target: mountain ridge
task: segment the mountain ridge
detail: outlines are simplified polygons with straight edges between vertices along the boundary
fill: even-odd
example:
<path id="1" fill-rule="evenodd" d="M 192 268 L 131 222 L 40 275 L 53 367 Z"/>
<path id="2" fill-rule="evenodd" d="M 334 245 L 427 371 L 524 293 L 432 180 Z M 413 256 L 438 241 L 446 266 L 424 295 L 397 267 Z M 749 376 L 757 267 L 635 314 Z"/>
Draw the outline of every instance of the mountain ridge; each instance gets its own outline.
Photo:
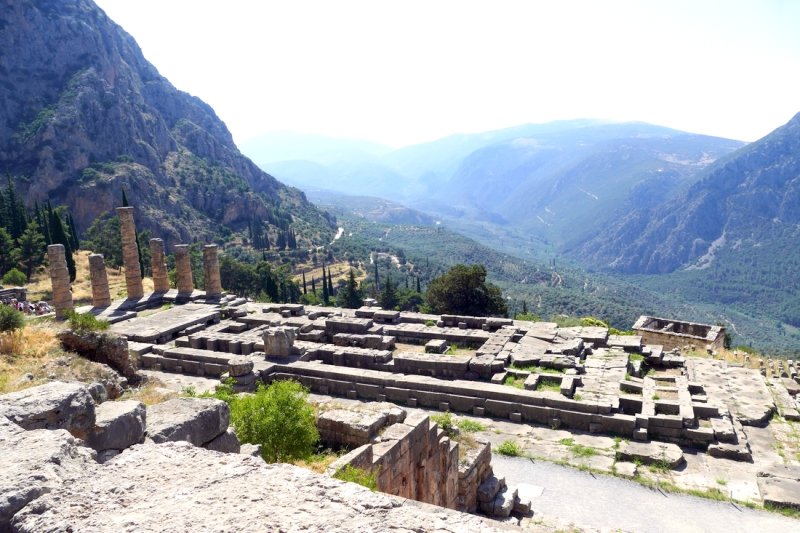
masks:
<path id="1" fill-rule="evenodd" d="M 309 226 L 304 238 L 328 238 L 333 222 L 311 205 L 301 191 L 286 187 L 241 154 L 226 126 L 207 103 L 174 87 L 144 57 L 136 41 L 90 0 L 78 0 L 25 2 L 10 0 L 0 15 L 0 85 L 10 89 L 0 94 L 0 167 L 17 178 L 17 186 L 30 203 L 47 201 L 70 206 L 79 230 L 85 230 L 94 218 L 118 205 L 123 188 L 133 206 L 138 206 L 137 222 L 170 242 L 217 238 L 221 232 L 245 228 L 251 218 L 258 217 L 275 226 L 297 223 Z"/>

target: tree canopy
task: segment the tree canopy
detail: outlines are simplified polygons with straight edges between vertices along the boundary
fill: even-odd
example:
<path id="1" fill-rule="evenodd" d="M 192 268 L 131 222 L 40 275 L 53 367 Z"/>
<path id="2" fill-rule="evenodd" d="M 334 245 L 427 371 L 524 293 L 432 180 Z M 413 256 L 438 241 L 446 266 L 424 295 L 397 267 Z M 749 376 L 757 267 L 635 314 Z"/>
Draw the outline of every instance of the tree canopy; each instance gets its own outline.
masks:
<path id="1" fill-rule="evenodd" d="M 499 287 L 485 281 L 487 273 L 485 267 L 481 265 L 471 265 L 457 264 L 444 274 L 432 280 L 428 286 L 426 294 L 426 301 L 432 312 L 439 314 L 455 314 L 476 316 L 503 315 L 508 312 Z"/>

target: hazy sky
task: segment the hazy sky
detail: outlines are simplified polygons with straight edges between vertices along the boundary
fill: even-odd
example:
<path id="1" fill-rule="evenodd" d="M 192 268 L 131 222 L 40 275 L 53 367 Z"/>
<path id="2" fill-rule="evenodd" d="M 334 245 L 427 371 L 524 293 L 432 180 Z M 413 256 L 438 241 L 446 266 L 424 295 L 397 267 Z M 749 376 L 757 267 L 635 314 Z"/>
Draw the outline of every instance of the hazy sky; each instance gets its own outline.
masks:
<path id="1" fill-rule="evenodd" d="M 800 108 L 800 1 L 738 0 L 534 1 L 404 0 L 400 1 L 300 0 L 96 0 L 100 6 L 138 41 L 146 57 L 178 88 L 200 97 L 214 108 L 239 142 L 268 131 L 291 131 L 369 140 L 397 146 L 435 139 L 453 133 L 476 132 L 526 123 L 575 118 L 638 120 L 695 132 L 753 141 L 789 120 Z"/>

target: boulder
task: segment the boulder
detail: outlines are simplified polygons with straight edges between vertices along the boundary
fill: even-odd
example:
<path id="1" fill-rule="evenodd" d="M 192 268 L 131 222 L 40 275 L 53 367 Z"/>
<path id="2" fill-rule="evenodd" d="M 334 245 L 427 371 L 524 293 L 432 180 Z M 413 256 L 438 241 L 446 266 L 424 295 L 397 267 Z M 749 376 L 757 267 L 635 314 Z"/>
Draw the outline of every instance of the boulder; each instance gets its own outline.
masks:
<path id="1" fill-rule="evenodd" d="M 241 449 L 241 445 L 237 436 L 232 428 L 228 428 L 225 432 L 203 446 L 207 449 L 224 453 L 240 453 Z"/>
<path id="2" fill-rule="evenodd" d="M 0 433 L 0 512 L 0 531 L 10 531 L 9 523 L 14 514 L 30 502 L 44 494 L 70 483 L 82 476 L 90 476 L 97 467 L 92 451 L 65 430 L 50 430 L 40 429 L 10 433 Z"/>
<path id="3" fill-rule="evenodd" d="M 132 400 L 103 403 L 96 408 L 96 420 L 95 425 L 89 432 L 86 439 L 87 445 L 98 451 L 113 449 L 118 450 L 123 450 L 142 441 L 145 435 L 146 423 L 146 409 L 143 403 Z"/>
<path id="4" fill-rule="evenodd" d="M 0 396 L 0 413 L 13 422 L 27 430 L 38 429 L 65 429 L 76 437 L 85 438 L 86 434 L 95 425 L 95 403 L 87 387 L 83 384 L 54 381 L 43 385 Z"/>
<path id="5" fill-rule="evenodd" d="M 142 532 L 182 531 L 358 531 L 497 531 L 498 527 L 483 518 L 388 495 L 287 464 L 267 464 L 259 459 L 239 454 L 221 454 L 177 442 L 157 445 L 152 443 L 137 445 L 97 469 L 96 473 L 59 486 L 54 492 L 43 496 L 17 513 L 11 524 L 16 532 L 120 530 Z"/>
<path id="6" fill-rule="evenodd" d="M 201 446 L 211 441 L 224 432 L 228 428 L 230 417 L 230 411 L 228 406 L 224 401 L 213 399 L 189 398 L 177 398 L 149 407 L 147 415 L 147 429 L 148 437 L 157 443 L 172 441 L 187 441 L 197 446 Z"/>
<path id="7" fill-rule="evenodd" d="M 261 458 L 261 445 L 255 444 L 245 443 L 241 444 L 239 454 L 246 455 L 254 457 Z"/>

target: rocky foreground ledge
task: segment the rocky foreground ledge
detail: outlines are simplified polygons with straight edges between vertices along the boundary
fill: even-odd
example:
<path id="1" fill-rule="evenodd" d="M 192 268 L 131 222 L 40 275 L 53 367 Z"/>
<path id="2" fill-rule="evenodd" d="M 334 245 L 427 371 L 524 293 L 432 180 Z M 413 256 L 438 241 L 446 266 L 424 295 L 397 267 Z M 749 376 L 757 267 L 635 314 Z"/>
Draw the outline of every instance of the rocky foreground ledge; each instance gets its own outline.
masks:
<path id="1" fill-rule="evenodd" d="M 25 419 L 22 408 L 0 400 L 0 532 L 87 531 L 382 531 L 499 531 L 513 528 L 472 515 L 387 495 L 287 464 L 268 464 L 253 456 L 209 450 L 184 441 L 156 443 L 149 440 L 129 448 L 103 463 L 97 461 L 98 454 L 76 435 L 77 419 L 65 405 L 55 405 L 39 397 L 26 411 L 50 412 L 47 422 L 28 425 L 29 429 L 15 423 Z"/>

